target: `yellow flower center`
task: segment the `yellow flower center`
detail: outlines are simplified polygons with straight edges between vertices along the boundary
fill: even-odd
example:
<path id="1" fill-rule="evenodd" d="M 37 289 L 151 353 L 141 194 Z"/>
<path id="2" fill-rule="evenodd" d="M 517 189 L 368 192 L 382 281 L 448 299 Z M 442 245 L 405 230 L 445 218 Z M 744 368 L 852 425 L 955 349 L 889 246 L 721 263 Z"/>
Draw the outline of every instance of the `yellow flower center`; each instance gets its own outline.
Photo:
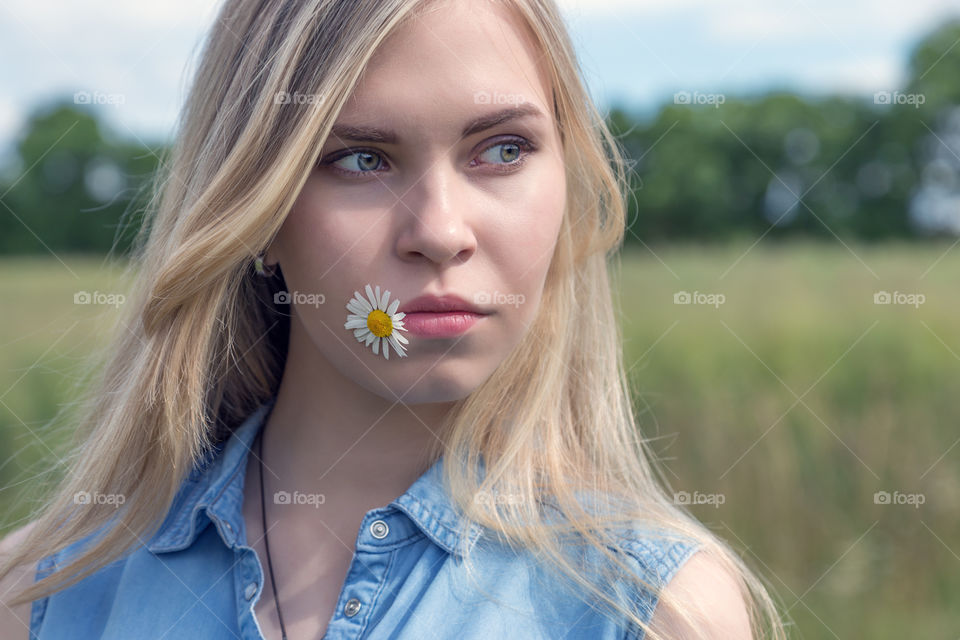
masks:
<path id="1" fill-rule="evenodd" d="M 378 337 L 388 337 L 392 332 L 392 322 L 390 316 L 381 310 L 375 309 L 368 315 L 367 322 L 367 327 L 372 333 Z"/>

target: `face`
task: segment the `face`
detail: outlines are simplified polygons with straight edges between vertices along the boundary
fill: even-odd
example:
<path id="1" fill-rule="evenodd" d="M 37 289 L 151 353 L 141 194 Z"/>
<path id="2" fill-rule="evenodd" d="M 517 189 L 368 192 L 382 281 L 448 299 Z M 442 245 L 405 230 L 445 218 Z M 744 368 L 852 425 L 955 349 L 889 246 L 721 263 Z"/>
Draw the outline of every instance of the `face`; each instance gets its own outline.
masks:
<path id="1" fill-rule="evenodd" d="M 323 357 L 340 374 L 386 399 L 409 403 L 454 401 L 481 385 L 524 337 L 536 315 L 564 213 L 566 188 L 562 151 L 543 63 L 516 18 L 497 4 L 460 1 L 434 6 L 396 31 L 378 50 L 319 153 L 318 162 L 265 258 L 268 264 L 279 263 L 291 296 L 291 348 Z M 357 339 L 353 330 L 344 328 L 354 291 L 365 295 L 366 284 L 389 291 L 401 306 L 422 295 L 456 295 L 479 308 L 482 316 L 406 314 L 405 358 L 391 348 L 388 360 Z M 461 331 L 432 336 L 413 327 L 437 327 L 444 323 L 458 326 Z M 322 305 L 301 294 L 323 294 Z"/>

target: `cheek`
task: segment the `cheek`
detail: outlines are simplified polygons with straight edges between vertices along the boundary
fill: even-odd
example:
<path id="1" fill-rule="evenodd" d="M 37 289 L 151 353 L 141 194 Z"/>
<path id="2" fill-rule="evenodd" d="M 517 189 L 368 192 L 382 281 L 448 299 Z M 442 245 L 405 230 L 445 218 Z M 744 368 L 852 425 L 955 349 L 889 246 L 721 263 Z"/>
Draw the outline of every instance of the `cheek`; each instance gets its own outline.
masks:
<path id="1" fill-rule="evenodd" d="M 501 222 L 494 227 L 497 237 L 489 239 L 487 245 L 493 255 L 493 264 L 498 266 L 504 284 L 513 287 L 512 293 L 524 294 L 527 302 L 538 300 L 556 245 L 566 205 L 566 186 L 562 162 L 556 160 L 542 166 L 536 175 L 520 184 L 508 203 L 504 205 L 505 214 L 497 219 Z"/>
<path id="2" fill-rule="evenodd" d="M 385 226 L 380 225 L 370 226 L 371 214 L 356 211 L 356 202 L 349 202 L 334 190 L 327 190 L 322 196 L 316 184 L 311 179 L 304 188 L 285 222 L 283 232 L 284 251 L 296 270 L 302 273 L 310 273 L 325 284 L 344 282 L 344 275 L 363 273 L 362 266 L 372 264 L 379 250 L 378 235 Z"/>
<path id="3" fill-rule="evenodd" d="M 359 212 L 356 203 L 344 202 L 344 197 L 333 190 L 325 190 L 322 196 L 317 188 L 308 182 L 285 221 L 279 238 L 282 252 L 281 264 L 286 284 L 294 302 L 298 302 L 297 311 L 317 345 L 340 345 L 329 333 L 344 340 L 350 337 L 342 328 L 348 312 L 345 305 L 357 291 L 363 292 L 363 284 L 378 285 L 372 266 L 382 261 L 381 248 L 387 240 L 387 225 L 370 226 L 369 222 L 378 212 Z M 312 300 L 323 300 L 319 305 L 310 304 Z M 328 357 L 339 358 L 334 351 Z"/>

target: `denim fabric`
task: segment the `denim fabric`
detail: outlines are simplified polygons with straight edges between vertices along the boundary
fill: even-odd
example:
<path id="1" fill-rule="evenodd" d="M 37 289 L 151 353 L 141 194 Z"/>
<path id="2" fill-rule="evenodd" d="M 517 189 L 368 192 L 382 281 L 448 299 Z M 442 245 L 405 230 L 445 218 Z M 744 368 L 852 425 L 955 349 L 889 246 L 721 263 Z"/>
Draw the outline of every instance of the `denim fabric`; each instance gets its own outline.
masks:
<path id="1" fill-rule="evenodd" d="M 356 539 L 354 556 L 325 637 L 331 640 L 436 639 L 478 640 L 491 638 L 596 640 L 641 639 L 644 633 L 624 618 L 608 618 L 546 571 L 530 554 L 499 543 L 496 534 L 464 520 L 442 488 L 442 457 L 391 504 L 366 512 Z M 247 455 L 273 404 L 273 399 L 253 412 L 212 455 L 195 467 L 179 491 L 159 530 L 146 543 L 76 584 L 33 603 L 30 626 L 31 640 L 132 640 L 184 638 L 262 640 L 253 605 L 259 600 L 265 573 L 257 554 L 247 543 L 242 504 Z M 664 585 L 697 549 L 691 540 L 665 541 L 635 532 L 625 538 L 625 557 L 631 568 L 653 584 Z M 648 622 L 657 600 L 653 593 L 616 583 L 610 589 Z M 37 580 L 51 573 L 54 562 L 62 566 L 84 540 L 38 562 Z M 472 548 L 469 577 L 462 552 Z"/>

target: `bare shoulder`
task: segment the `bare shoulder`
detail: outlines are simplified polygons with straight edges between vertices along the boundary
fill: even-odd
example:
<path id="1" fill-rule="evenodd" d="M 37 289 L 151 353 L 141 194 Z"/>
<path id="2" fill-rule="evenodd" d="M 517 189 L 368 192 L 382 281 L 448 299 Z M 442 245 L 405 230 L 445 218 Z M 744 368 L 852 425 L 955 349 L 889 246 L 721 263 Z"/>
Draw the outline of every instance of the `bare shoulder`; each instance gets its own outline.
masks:
<path id="1" fill-rule="evenodd" d="M 683 602 L 688 610 L 707 632 L 704 638 L 731 640 L 752 640 L 747 608 L 736 581 L 717 560 L 702 550 L 690 557 L 664 588 L 664 593 L 669 593 Z M 688 623 L 673 612 L 657 605 L 651 623 L 653 629 L 667 638 L 679 638 L 698 637 Z"/>
<path id="2" fill-rule="evenodd" d="M 7 599 L 14 593 L 21 590 L 33 581 L 35 566 L 31 565 L 21 565 L 9 573 L 4 579 L 0 580 L 0 637 L 7 638 L 14 640 L 18 638 L 28 639 L 29 635 L 29 625 L 32 605 L 28 602 L 11 607 L 6 604 Z M 28 536 L 36 523 L 32 522 L 11 532 L 0 541 L 0 556 L 7 554 L 24 539 Z"/>

